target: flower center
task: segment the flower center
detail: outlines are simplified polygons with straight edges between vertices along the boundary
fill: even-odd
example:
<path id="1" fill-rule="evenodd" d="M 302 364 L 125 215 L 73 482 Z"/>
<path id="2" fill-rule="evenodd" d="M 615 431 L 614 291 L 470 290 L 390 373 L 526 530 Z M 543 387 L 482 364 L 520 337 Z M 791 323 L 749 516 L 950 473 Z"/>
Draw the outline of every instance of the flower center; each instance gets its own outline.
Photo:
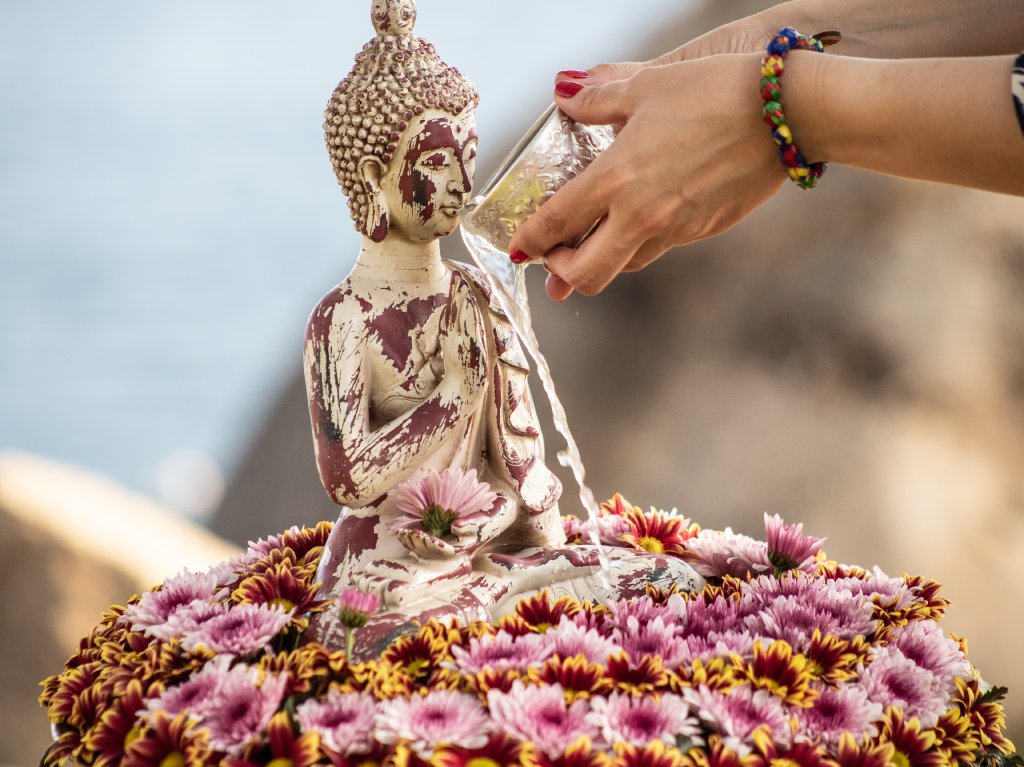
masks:
<path id="1" fill-rule="evenodd" d="M 294 763 L 292 759 L 285 757 L 278 757 L 268 762 L 267 767 L 294 767 Z"/>
<path id="2" fill-rule="evenodd" d="M 186 762 L 185 757 L 180 751 L 174 751 L 163 758 L 159 763 L 159 767 L 185 767 Z"/>
<path id="3" fill-rule="evenodd" d="M 906 755 L 899 751 L 895 751 L 892 758 L 892 763 L 897 767 L 910 767 L 910 761 Z"/>
<path id="4" fill-rule="evenodd" d="M 648 536 L 643 536 L 638 541 L 638 545 L 642 550 L 653 553 L 663 553 L 667 550 L 661 540 Z"/>
<path id="5" fill-rule="evenodd" d="M 474 757 L 467 762 L 465 767 L 500 767 L 500 763 L 488 757 Z"/>
<path id="6" fill-rule="evenodd" d="M 424 509 L 421 525 L 424 530 L 434 536 L 439 538 L 443 538 L 451 534 L 452 523 L 457 519 L 457 514 L 450 510 L 435 505 Z"/>
<path id="7" fill-rule="evenodd" d="M 125 748 L 126 748 L 142 737 L 142 729 L 138 727 L 133 727 L 125 736 L 123 744 Z"/>
<path id="8" fill-rule="evenodd" d="M 794 569 L 801 563 L 795 561 L 785 554 L 774 550 L 769 550 L 769 560 L 775 568 L 777 574 Z"/>

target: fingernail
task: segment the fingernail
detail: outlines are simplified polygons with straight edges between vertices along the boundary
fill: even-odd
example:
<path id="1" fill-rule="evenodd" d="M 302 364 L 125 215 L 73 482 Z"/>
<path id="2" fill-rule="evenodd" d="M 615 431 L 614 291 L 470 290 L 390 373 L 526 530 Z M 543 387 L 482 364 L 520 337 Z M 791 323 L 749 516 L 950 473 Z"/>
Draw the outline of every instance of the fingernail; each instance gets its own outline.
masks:
<path id="1" fill-rule="evenodd" d="M 559 82 L 555 88 L 556 95 L 565 98 L 571 98 L 576 95 L 579 91 L 583 89 L 583 84 L 575 81 L 568 80 Z"/>
<path id="2" fill-rule="evenodd" d="M 578 80 L 582 79 L 586 79 L 590 77 L 590 73 L 588 71 L 580 70 L 564 70 L 557 73 L 559 75 Z"/>
<path id="3" fill-rule="evenodd" d="M 510 252 L 509 257 L 512 262 L 516 264 L 523 264 L 530 260 L 530 256 L 520 250 L 517 249 Z"/>
<path id="4" fill-rule="evenodd" d="M 544 270 L 550 274 L 552 274 L 553 273 L 550 268 L 546 262 L 542 263 Z"/>

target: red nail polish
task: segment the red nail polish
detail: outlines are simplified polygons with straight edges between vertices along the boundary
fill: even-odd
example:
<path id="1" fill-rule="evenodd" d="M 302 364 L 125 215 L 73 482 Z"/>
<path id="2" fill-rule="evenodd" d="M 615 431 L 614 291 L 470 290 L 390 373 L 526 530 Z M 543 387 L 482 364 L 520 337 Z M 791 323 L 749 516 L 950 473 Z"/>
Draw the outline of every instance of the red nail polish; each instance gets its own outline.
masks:
<path id="1" fill-rule="evenodd" d="M 586 79 L 590 77 L 590 73 L 588 71 L 578 70 L 565 70 L 558 72 L 558 75 L 578 80 L 582 79 Z"/>
<path id="2" fill-rule="evenodd" d="M 556 84 L 555 91 L 556 95 L 565 98 L 571 98 L 577 94 L 584 87 L 582 83 L 571 81 L 562 81 Z"/>
<path id="3" fill-rule="evenodd" d="M 509 257 L 512 262 L 516 264 L 523 264 L 530 260 L 530 256 L 520 250 L 517 249 L 510 252 Z"/>

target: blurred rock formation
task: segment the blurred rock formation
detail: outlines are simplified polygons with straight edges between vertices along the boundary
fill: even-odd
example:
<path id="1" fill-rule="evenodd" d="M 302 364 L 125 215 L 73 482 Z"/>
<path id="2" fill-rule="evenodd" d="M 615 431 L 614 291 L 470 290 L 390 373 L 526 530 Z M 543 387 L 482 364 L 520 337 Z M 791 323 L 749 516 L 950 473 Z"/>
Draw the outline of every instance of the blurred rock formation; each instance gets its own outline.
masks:
<path id="1" fill-rule="evenodd" d="M 145 499 L 95 475 L 29 455 L 0 452 L 0 612 L 4 617 L 4 631 L 0 633 L 0 712 L 0 752 L 9 765 L 36 764 L 51 740 L 45 712 L 38 707 L 39 683 L 47 676 L 58 673 L 79 642 L 95 625 L 102 611 L 112 604 L 122 604 L 131 595 L 156 584 L 185 567 L 201 569 L 236 554 L 238 549 Z"/>
<path id="2" fill-rule="evenodd" d="M 834 167 L 815 191 L 802 192 L 788 185 L 773 201 L 726 235 L 674 252 L 639 274 L 623 277 L 599 297 L 553 305 L 542 296 L 540 274 L 533 274 L 535 325 L 552 366 L 598 497 L 621 491 L 637 504 L 679 508 L 706 526 L 727 526 L 760 536 L 762 512 L 778 513 L 829 539 L 827 551 L 838 560 L 939 579 L 952 602 L 945 628 L 971 638 L 971 658 L 991 681 L 1010 686 L 1010 737 L 1024 741 L 1024 666 L 1018 658 L 1024 623 L 1024 472 L 1024 278 L 1024 199 L 890 179 Z M 294 523 L 337 517 L 316 476 L 300 370 L 275 407 L 213 526 L 238 543 Z M 664 28 L 636 54 L 644 59 L 764 3 L 716 3 L 684 23 Z M 564 472 L 563 514 L 577 511 L 572 482 Z M 550 463 L 555 467 L 556 434 L 548 425 Z M 506 137 L 483 137 L 510 145 L 526 123 Z"/>

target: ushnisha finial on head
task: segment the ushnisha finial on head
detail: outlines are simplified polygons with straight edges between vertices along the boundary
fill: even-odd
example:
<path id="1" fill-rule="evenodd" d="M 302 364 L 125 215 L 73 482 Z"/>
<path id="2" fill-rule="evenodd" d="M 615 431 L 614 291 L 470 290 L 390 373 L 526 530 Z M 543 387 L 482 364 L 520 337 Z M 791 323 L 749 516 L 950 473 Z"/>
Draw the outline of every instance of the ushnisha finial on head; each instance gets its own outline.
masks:
<path id="1" fill-rule="evenodd" d="M 378 35 L 411 35 L 416 19 L 416 9 L 415 0 L 373 0 L 371 8 L 371 20 Z"/>
<path id="2" fill-rule="evenodd" d="M 334 171 L 345 195 L 357 230 L 368 237 L 377 229 L 378 212 L 374 209 L 372 190 L 368 189 L 363 174 L 367 161 L 375 159 L 384 167 L 391 161 L 407 128 L 426 110 L 433 109 L 455 116 L 478 102 L 478 95 L 472 84 L 457 70 L 442 61 L 431 44 L 412 34 L 416 13 L 414 0 L 372 0 L 371 13 L 377 36 L 368 42 L 356 57 L 354 68 L 333 92 L 325 113 L 325 140 Z"/>

